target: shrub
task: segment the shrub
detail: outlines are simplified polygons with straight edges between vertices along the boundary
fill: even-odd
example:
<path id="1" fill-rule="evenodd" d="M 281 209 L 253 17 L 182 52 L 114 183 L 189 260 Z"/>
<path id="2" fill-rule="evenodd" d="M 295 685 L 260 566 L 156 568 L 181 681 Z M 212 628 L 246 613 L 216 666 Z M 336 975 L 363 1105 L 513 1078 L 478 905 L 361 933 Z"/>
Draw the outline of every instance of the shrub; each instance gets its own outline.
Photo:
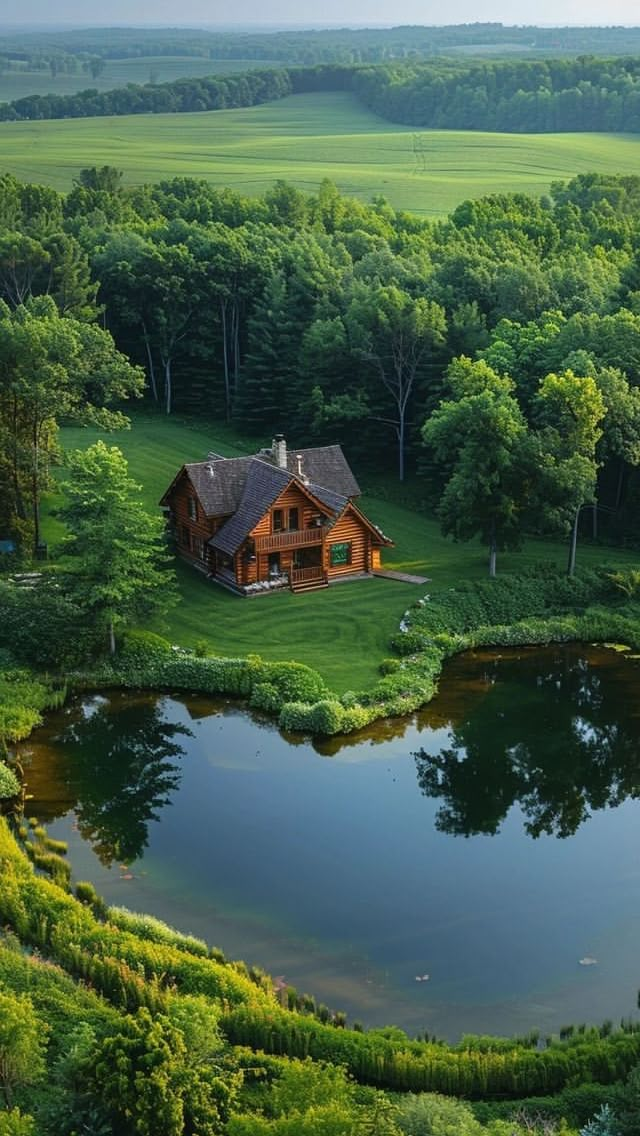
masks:
<path id="1" fill-rule="evenodd" d="M 79 608 L 68 600 L 58 589 L 54 581 L 44 580 L 33 586 L 18 586 L 4 581 L 0 582 L 0 645 L 9 649 L 18 661 L 54 671 L 75 666 L 85 661 L 96 648 L 99 634 L 88 622 Z"/>
<path id="2" fill-rule="evenodd" d="M 4 763 L 0 761 L 0 800 L 10 799 L 18 795 L 20 791 L 20 784 L 14 772 Z"/>
<path id="3" fill-rule="evenodd" d="M 269 682 L 256 683 L 253 688 L 250 699 L 250 706 L 253 708 L 263 710 L 270 713 L 278 713 L 282 706 L 282 698 L 275 685 Z"/>
<path id="4" fill-rule="evenodd" d="M 332 735 L 340 732 L 344 719 L 344 710 L 340 703 L 336 700 L 325 699 L 318 702 L 311 708 L 310 725 L 311 732 L 315 735 Z"/>

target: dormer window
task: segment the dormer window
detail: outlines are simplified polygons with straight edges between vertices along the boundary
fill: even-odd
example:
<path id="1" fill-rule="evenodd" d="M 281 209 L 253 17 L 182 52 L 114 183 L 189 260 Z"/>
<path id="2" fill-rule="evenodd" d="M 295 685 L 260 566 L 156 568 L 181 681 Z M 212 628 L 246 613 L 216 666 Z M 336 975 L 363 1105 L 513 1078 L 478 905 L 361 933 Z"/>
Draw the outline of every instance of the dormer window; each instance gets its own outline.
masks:
<path id="1" fill-rule="evenodd" d="M 197 521 L 198 517 L 198 513 L 197 500 L 193 497 L 189 497 L 187 503 L 188 511 L 188 515 L 190 520 Z"/>
<path id="2" fill-rule="evenodd" d="M 292 507 L 287 509 L 274 509 L 272 513 L 272 532 L 298 531 L 299 527 L 299 511 L 297 507 Z"/>

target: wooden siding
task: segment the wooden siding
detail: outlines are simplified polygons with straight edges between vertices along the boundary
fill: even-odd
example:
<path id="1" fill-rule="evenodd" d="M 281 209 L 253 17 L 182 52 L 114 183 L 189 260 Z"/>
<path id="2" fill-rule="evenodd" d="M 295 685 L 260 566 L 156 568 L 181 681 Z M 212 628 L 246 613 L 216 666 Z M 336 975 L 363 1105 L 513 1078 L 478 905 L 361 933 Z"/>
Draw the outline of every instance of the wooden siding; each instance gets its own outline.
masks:
<path id="1" fill-rule="evenodd" d="M 319 515 L 319 511 L 302 491 L 294 484 L 290 484 L 279 496 L 251 532 L 251 536 L 255 538 L 264 538 L 273 534 L 272 515 L 275 510 L 287 510 L 293 508 L 298 508 L 298 531 L 312 528 L 314 518 Z"/>
<path id="2" fill-rule="evenodd" d="M 171 521 L 173 525 L 178 549 L 181 555 L 199 565 L 204 565 L 210 570 L 213 566 L 212 551 L 205 546 L 215 530 L 213 521 L 207 518 L 186 474 L 183 475 L 170 494 L 169 502 Z M 194 543 L 197 539 L 202 541 L 204 555 L 201 559 L 194 550 Z M 196 519 L 192 518 L 189 511 L 189 499 L 195 500 L 197 511 Z M 184 530 L 190 533 L 190 545 L 184 542 Z"/>
<path id="3" fill-rule="evenodd" d="M 366 572 L 370 571 L 370 535 L 368 529 L 364 526 L 355 512 L 348 507 L 344 513 L 326 535 L 326 560 L 325 565 L 329 579 L 344 575 Z M 331 545 L 347 542 L 351 544 L 351 558 L 349 564 L 339 565 L 331 565 Z"/>
<path id="4" fill-rule="evenodd" d="M 318 546 L 319 568 L 331 579 L 368 572 L 381 566 L 380 547 L 375 535 L 361 519 L 356 509 L 348 505 L 343 514 L 331 528 L 314 523 L 322 514 L 318 506 L 310 501 L 301 487 L 291 482 L 274 502 L 254 528 L 229 565 L 238 585 L 242 586 L 269 579 L 269 556 L 278 553 L 280 572 L 291 577 L 296 561 L 300 572 L 315 567 L 302 559 L 304 549 Z M 207 517 L 187 475 L 183 474 L 166 497 L 180 555 L 195 565 L 212 573 L 216 573 L 216 553 L 207 547 L 208 540 L 228 520 L 228 516 Z M 298 509 L 298 529 L 273 531 L 273 511 L 279 509 L 286 513 L 282 520 L 287 523 L 286 509 Z M 347 543 L 350 547 L 350 562 L 345 564 L 331 564 L 331 545 Z M 193 519 L 189 510 L 189 498 L 197 502 L 197 517 Z M 194 548 L 195 541 L 202 541 L 204 555 L 201 559 Z M 184 533 L 189 532 L 189 545 L 184 540 Z M 296 549 L 302 550 L 296 560 Z"/>

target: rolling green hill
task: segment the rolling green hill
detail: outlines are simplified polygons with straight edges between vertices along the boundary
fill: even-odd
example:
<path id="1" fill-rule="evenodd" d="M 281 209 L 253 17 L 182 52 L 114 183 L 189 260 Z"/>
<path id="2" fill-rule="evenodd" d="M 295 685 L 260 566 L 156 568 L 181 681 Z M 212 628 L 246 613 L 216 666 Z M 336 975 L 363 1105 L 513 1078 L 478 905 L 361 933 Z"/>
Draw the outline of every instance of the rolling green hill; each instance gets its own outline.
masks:
<path id="1" fill-rule="evenodd" d="M 588 171 L 615 173 L 637 170 L 640 157 L 640 139 L 633 135 L 575 134 L 516 135 L 458 131 L 421 131 L 388 123 L 362 107 L 353 96 L 342 91 L 291 96 L 272 104 L 226 111 L 175 115 L 132 116 L 0 124 L 0 168 L 28 181 L 43 182 L 65 191 L 82 166 L 109 164 L 122 169 L 129 185 L 180 175 L 199 177 L 252 196 L 261 193 L 280 177 L 311 193 L 326 176 L 343 192 L 368 200 L 381 193 L 396 207 L 429 216 L 444 215 L 464 199 L 497 192 L 545 193 L 551 182 Z"/>

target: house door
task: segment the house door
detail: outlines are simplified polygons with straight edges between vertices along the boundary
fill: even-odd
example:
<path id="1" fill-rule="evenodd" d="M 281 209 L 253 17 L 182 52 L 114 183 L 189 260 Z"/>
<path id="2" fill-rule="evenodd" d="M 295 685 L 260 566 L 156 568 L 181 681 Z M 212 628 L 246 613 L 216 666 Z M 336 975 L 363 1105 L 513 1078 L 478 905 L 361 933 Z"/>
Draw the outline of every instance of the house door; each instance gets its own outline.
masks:
<path id="1" fill-rule="evenodd" d="M 296 569 L 308 568 L 321 566 L 321 556 L 322 550 L 321 545 L 305 547 L 295 550 L 294 554 L 293 567 Z"/>
<path id="2" fill-rule="evenodd" d="M 280 559 L 280 552 L 273 552 L 269 554 L 268 561 L 268 572 L 269 578 L 273 578 L 277 577 L 281 574 Z"/>

